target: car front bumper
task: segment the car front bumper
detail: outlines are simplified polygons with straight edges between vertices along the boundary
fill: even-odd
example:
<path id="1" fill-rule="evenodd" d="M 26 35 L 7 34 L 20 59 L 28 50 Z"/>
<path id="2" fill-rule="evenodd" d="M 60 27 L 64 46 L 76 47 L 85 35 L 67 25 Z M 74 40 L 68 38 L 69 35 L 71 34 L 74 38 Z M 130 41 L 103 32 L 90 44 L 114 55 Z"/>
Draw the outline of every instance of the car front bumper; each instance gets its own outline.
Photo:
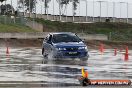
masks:
<path id="1" fill-rule="evenodd" d="M 81 51 L 58 51 L 55 53 L 54 53 L 53 57 L 56 58 L 81 58 L 79 59 L 84 58 L 88 58 L 89 57 L 88 52 L 89 51 L 83 51 L 79 50 Z"/>

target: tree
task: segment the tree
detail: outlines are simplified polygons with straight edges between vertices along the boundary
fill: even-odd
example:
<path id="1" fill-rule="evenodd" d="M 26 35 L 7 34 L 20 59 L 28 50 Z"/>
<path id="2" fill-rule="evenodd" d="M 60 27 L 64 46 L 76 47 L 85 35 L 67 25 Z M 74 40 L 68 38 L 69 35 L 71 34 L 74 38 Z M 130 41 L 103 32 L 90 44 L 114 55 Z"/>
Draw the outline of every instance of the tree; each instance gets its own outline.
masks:
<path id="1" fill-rule="evenodd" d="M 77 14 L 76 13 L 75 10 L 77 10 L 77 3 L 79 3 L 79 1 L 77 0 L 71 0 L 73 1 L 72 5 L 73 3 L 73 11 L 74 9 L 73 15 Z"/>
<path id="2" fill-rule="evenodd" d="M 62 12 L 62 8 L 63 8 L 65 4 L 65 9 L 64 10 L 66 9 L 68 4 L 71 2 L 72 2 L 74 13 L 75 14 L 76 14 L 75 11 L 77 8 L 77 3 L 79 3 L 79 0 L 55 0 L 58 2 L 60 10 L 59 8 L 59 10 L 60 14 Z M 64 14 L 65 11 L 62 13 Z"/>
<path id="3" fill-rule="evenodd" d="M 0 0 L 1 3 L 6 0 Z M 1 9 L 1 13 L 2 15 L 2 11 Z"/>
<path id="4" fill-rule="evenodd" d="M 70 0 L 57 0 L 58 3 L 59 3 L 59 13 L 61 14 L 61 13 L 64 14 L 65 10 L 67 9 L 67 5 L 69 4 Z M 62 9 L 64 7 L 64 11 L 62 12 Z M 65 6 L 65 7 L 64 6 Z"/>
<path id="5" fill-rule="evenodd" d="M 48 3 L 52 0 L 42 0 L 42 2 L 44 2 L 45 11 L 45 15 L 47 12 L 48 7 L 49 9 Z"/>
<path id="6" fill-rule="evenodd" d="M 19 3 L 21 3 L 23 7 L 23 4 L 26 8 L 26 11 L 33 12 L 35 8 L 35 6 L 37 2 L 36 0 L 26 0 L 22 1 L 24 0 L 19 0 Z"/>

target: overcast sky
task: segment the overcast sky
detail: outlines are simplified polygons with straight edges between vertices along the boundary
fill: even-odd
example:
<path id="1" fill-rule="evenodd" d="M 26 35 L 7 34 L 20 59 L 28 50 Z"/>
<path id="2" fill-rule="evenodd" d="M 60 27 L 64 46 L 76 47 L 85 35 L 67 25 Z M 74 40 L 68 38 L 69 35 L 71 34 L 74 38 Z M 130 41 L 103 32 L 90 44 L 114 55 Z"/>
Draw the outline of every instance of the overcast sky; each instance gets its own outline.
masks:
<path id="1" fill-rule="evenodd" d="M 128 3 L 128 17 L 131 18 L 132 18 L 132 10 L 131 12 L 132 6 L 132 0 L 92 0 L 87 0 L 87 14 L 88 16 L 92 16 L 94 15 L 95 17 L 100 16 L 100 3 L 97 1 L 105 1 L 101 3 L 101 16 L 104 17 L 113 17 L 113 11 L 114 13 L 115 17 L 120 17 L 124 18 L 127 17 L 127 1 Z M 76 15 L 79 16 L 79 15 L 82 16 L 86 16 L 86 0 L 80 0 L 80 5 L 79 3 L 76 11 Z M 57 15 L 58 13 L 59 15 L 59 6 L 57 2 L 55 1 L 57 0 L 50 0 L 52 1 L 49 3 L 49 7 L 48 12 L 49 14 L 53 14 L 53 13 Z M 73 15 L 72 8 L 72 3 L 70 3 L 64 13 L 65 14 L 72 16 Z M 41 5 L 42 7 L 43 9 L 44 8 L 43 3 L 39 2 L 38 2 L 36 6 L 37 8 L 37 13 L 41 13 Z M 17 4 L 17 0 L 12 0 L 13 3 L 13 6 L 16 10 Z M 113 2 L 115 2 L 115 9 L 113 10 Z M 11 1 L 11 0 L 7 0 L 7 3 L 10 3 Z M 54 1 L 54 13 L 53 10 L 53 1 Z M 93 1 L 94 1 L 94 11 L 93 8 Z M 42 11 L 42 13 L 44 13 L 44 9 Z M 124 3 L 119 3 L 122 2 Z M 40 0 L 36 0 L 38 1 Z"/>

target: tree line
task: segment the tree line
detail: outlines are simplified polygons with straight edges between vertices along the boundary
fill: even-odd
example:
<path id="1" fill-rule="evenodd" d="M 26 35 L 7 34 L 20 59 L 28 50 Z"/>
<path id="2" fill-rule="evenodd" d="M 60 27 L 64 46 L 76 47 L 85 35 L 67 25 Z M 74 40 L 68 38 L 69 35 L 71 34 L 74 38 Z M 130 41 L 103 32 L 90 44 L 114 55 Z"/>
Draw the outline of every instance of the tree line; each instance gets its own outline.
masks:
<path id="1" fill-rule="evenodd" d="M 18 1 L 17 5 L 18 3 L 22 5 L 18 7 L 21 8 L 23 8 L 23 6 L 27 8 L 23 10 L 27 11 L 32 12 L 35 10 L 35 5 L 39 2 L 41 1 L 43 3 L 44 7 L 43 9 L 45 10 L 45 14 L 47 14 L 47 10 L 49 7 L 49 3 L 52 1 L 50 0 L 15 0 Z M 62 8 L 65 8 L 66 9 L 69 3 L 72 2 L 73 9 L 74 13 L 73 12 L 74 16 L 76 14 L 75 11 L 77 9 L 77 5 L 79 2 L 79 0 L 53 0 L 56 1 L 59 5 L 59 13 L 62 14 L 63 12 L 62 13 Z M 0 0 L 1 3 L 7 0 Z"/>

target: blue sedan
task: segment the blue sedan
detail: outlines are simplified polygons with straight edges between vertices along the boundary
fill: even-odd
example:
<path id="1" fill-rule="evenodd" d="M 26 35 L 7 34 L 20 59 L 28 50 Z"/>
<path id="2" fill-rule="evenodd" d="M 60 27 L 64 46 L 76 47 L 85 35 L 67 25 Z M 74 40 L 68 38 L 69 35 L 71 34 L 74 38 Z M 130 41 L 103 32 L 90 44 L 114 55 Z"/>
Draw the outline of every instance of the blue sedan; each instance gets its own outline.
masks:
<path id="1" fill-rule="evenodd" d="M 84 43 L 75 33 L 67 32 L 60 32 L 58 33 L 49 33 L 45 39 L 44 40 L 42 46 L 42 53 L 44 57 L 44 58 L 48 59 L 47 58 L 65 59 L 68 58 L 72 58 L 74 59 L 79 58 L 79 59 L 84 61 L 88 60 L 88 51 L 87 47 Z"/>

